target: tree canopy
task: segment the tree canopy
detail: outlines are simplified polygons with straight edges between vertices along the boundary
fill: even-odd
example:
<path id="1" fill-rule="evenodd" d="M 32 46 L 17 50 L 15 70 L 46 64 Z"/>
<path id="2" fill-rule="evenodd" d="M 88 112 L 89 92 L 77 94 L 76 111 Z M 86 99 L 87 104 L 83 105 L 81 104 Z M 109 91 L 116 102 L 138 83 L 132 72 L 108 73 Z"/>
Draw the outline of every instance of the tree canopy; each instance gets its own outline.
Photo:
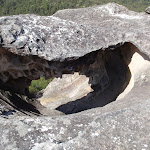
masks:
<path id="1" fill-rule="evenodd" d="M 127 7 L 131 10 L 138 11 L 138 12 L 143 11 L 146 7 L 150 6 L 150 0 L 0 0 L 0 16 L 10 15 L 25 14 L 32 14 L 47 15 L 51 15 L 55 13 L 57 11 L 62 9 L 73 8 L 86 7 L 95 5 L 99 5 L 104 4 L 110 2 L 115 2 L 119 4 L 123 5 Z"/>

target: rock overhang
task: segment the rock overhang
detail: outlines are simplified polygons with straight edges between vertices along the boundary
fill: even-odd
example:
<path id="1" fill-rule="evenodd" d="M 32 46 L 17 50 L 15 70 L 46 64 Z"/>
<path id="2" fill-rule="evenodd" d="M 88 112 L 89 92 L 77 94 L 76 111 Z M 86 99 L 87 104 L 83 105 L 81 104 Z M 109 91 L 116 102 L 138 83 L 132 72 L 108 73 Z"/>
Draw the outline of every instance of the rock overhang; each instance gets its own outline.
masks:
<path id="1" fill-rule="evenodd" d="M 59 11 L 52 16 L 23 15 L 4 17 L 0 17 L 1 57 L 2 55 L 1 64 L 6 67 L 1 67 L 1 73 L 2 87 L 5 87 L 5 82 L 9 90 L 10 89 L 14 89 L 13 86 L 17 85 L 16 92 L 23 94 L 28 94 L 28 88 L 32 80 L 37 79 L 42 75 L 46 78 L 55 77 L 62 77 L 63 74 L 73 74 L 77 72 L 88 77 L 88 81 L 91 88 L 92 84 L 90 82 L 94 76 L 87 71 L 91 64 L 86 60 L 91 59 L 96 62 L 99 59 L 103 59 L 102 56 L 105 51 L 112 51 L 116 49 L 124 47 L 127 43 L 135 45 L 138 49 L 138 53 L 141 53 L 149 59 L 150 53 L 149 49 L 150 49 L 149 39 L 150 34 L 148 29 L 150 17 L 148 14 L 134 12 L 129 10 L 123 6 L 113 3 L 109 3 L 105 5 L 79 9 L 71 9 Z M 99 72 L 99 78 L 103 80 L 103 75 Z M 106 63 L 104 60 L 99 60 L 100 64 Z M 101 55 L 98 59 L 96 55 Z M 22 82 L 22 85 L 17 84 Z M 87 64 L 85 65 L 83 61 Z M 128 51 L 128 49 L 124 51 Z"/>
<path id="2" fill-rule="evenodd" d="M 14 16 L 6 17 L 1 17 L 1 41 L 3 41 L 1 44 L 9 48 L 16 54 L 27 55 L 37 55 L 50 61 L 53 60 L 63 60 L 67 58 L 74 57 L 79 57 L 83 56 L 88 53 L 94 51 L 101 49 L 105 49 L 111 46 L 127 42 L 131 42 L 133 44 L 149 56 L 149 45 L 148 41 L 149 33 L 149 22 L 150 16 L 147 14 L 133 12 L 120 5 L 114 3 L 110 3 L 105 5 L 94 7 L 61 11 L 58 12 L 52 16 L 23 15 Z M 87 11 L 91 11 L 88 14 Z M 127 15 L 126 17 L 120 17 Z"/>

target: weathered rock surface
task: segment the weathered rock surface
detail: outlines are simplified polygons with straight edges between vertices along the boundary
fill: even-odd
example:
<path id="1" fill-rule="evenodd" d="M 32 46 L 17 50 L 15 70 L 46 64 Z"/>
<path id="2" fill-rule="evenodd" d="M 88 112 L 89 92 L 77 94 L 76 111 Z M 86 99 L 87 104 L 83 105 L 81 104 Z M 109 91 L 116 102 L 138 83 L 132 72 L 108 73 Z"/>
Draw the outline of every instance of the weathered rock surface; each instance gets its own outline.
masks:
<path id="1" fill-rule="evenodd" d="M 1 134 L 0 149 L 5 150 L 47 150 L 51 149 L 61 150 L 65 149 L 69 150 L 88 149 L 95 150 L 100 149 L 104 150 L 109 149 L 146 149 L 150 149 L 149 133 L 150 123 L 149 119 L 150 111 L 150 85 L 150 32 L 149 28 L 150 24 L 150 16 L 146 13 L 139 13 L 131 11 L 124 7 L 114 3 L 110 3 L 106 5 L 96 6 L 87 8 L 62 10 L 50 17 L 31 15 L 24 15 L 4 17 L 0 17 L 0 90 L 1 88 L 0 97 L 0 130 Z M 45 90 L 42 97 L 38 100 L 33 100 L 24 95 L 29 95 L 28 88 L 32 80 L 40 78 L 38 77 L 43 76 L 46 78 L 56 77 Z M 61 112 L 72 115 L 64 115 L 60 116 Z"/>
<path id="2" fill-rule="evenodd" d="M 145 10 L 146 13 L 150 14 L 150 7 L 147 7 Z"/>
<path id="3" fill-rule="evenodd" d="M 136 105 L 116 111 L 104 113 L 102 114 L 101 110 L 98 108 L 91 110 L 86 111 L 82 113 L 63 117 L 56 117 L 52 118 L 48 117 L 36 118 L 22 117 L 16 118 L 12 120 L 7 120 L 2 118 L 0 123 L 3 130 L 1 130 L 1 141 L 0 141 L 2 149 L 10 150 L 14 149 L 25 150 L 33 149 L 31 150 L 38 150 L 45 149 L 43 150 L 66 149 L 68 150 L 73 149 L 90 149 L 94 150 L 101 149 L 124 149 L 122 150 L 131 149 L 149 149 L 150 145 L 149 139 L 150 137 L 149 131 L 150 125 L 149 119 L 150 111 L 149 112 L 150 103 L 149 99 L 143 102 L 134 104 Z"/>
<path id="4" fill-rule="evenodd" d="M 72 75 L 63 75 L 62 78 L 57 78 L 52 81 L 46 88 L 44 91 L 42 98 L 40 98 L 40 101 L 42 105 L 47 106 L 51 101 L 51 105 L 49 107 L 50 109 L 54 109 L 61 105 L 66 103 L 70 101 L 71 98 L 72 102 L 74 99 L 74 101 L 81 98 L 94 90 L 89 86 L 89 78 L 88 78 L 84 75 L 79 75 L 79 73 L 75 73 Z M 61 103 L 57 105 L 56 104 L 56 103 Z"/>

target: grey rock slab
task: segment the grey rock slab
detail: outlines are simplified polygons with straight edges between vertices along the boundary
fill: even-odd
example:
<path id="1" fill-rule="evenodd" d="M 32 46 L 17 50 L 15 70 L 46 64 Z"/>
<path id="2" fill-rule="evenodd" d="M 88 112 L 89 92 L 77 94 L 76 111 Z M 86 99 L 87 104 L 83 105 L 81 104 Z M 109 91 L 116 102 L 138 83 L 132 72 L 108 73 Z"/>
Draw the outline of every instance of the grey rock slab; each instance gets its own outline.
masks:
<path id="1" fill-rule="evenodd" d="M 150 104 L 150 100 L 145 100 L 145 101 L 123 109 L 116 111 L 105 113 L 104 114 L 96 113 L 90 116 L 90 110 L 88 115 L 84 114 L 77 114 L 81 116 L 73 115 L 61 117 L 54 117 L 52 118 L 48 117 L 36 118 L 22 117 L 11 120 L 7 120 L 2 118 L 0 123 L 1 127 L 0 129 L 2 138 L 0 142 L 1 146 L 5 150 L 7 150 L 15 148 L 21 150 L 36 149 L 40 149 L 42 146 L 44 150 L 51 149 L 68 149 L 66 150 L 75 149 L 94 149 L 92 150 L 101 149 L 103 150 L 108 149 L 149 149 L 150 145 L 150 141 L 149 140 L 150 136 L 149 132 L 150 124 L 149 116 L 150 114 L 149 110 Z"/>
<path id="2" fill-rule="evenodd" d="M 88 149 L 89 146 L 92 149 L 122 149 L 122 150 L 129 149 L 149 149 L 150 145 L 149 136 L 150 136 L 149 132 L 149 128 L 150 126 L 148 117 L 149 115 L 149 100 L 148 100 L 143 103 L 135 106 L 115 112 L 105 114 L 101 116 L 101 115 L 97 116 L 95 119 L 81 135 L 71 141 L 68 142 L 63 145 L 65 149 L 70 149 L 75 146 L 75 149 L 81 148 L 82 149 Z M 146 110 L 144 105 L 145 105 L 146 103 L 147 107 Z M 146 111 L 141 111 L 142 110 L 144 110 Z"/>
<path id="3" fill-rule="evenodd" d="M 112 47 L 118 44 L 122 44 L 126 42 L 130 42 L 140 49 L 140 51 L 150 56 L 149 50 L 150 46 L 149 42 L 150 34 L 149 30 L 150 18 L 149 14 L 133 12 L 129 10 L 123 6 L 113 3 L 109 3 L 105 5 L 86 8 L 78 9 L 70 9 L 59 11 L 52 16 L 23 15 L 4 17 L 0 17 L 0 35 L 3 40 L 3 47 L 9 48 L 9 50 L 17 54 L 24 55 L 37 55 L 48 60 L 63 60 L 67 58 L 74 57 L 80 57 L 90 52 L 95 51 L 99 49 L 105 49 L 111 46 Z"/>

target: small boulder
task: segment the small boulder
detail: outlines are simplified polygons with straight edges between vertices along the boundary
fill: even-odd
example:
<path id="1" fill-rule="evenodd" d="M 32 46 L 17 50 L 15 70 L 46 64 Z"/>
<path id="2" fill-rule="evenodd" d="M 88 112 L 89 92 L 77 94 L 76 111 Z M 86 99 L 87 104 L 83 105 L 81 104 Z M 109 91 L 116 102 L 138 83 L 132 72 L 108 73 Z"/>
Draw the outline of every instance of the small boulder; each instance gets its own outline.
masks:
<path id="1" fill-rule="evenodd" d="M 150 14 L 150 6 L 146 8 L 145 11 L 147 14 Z"/>

